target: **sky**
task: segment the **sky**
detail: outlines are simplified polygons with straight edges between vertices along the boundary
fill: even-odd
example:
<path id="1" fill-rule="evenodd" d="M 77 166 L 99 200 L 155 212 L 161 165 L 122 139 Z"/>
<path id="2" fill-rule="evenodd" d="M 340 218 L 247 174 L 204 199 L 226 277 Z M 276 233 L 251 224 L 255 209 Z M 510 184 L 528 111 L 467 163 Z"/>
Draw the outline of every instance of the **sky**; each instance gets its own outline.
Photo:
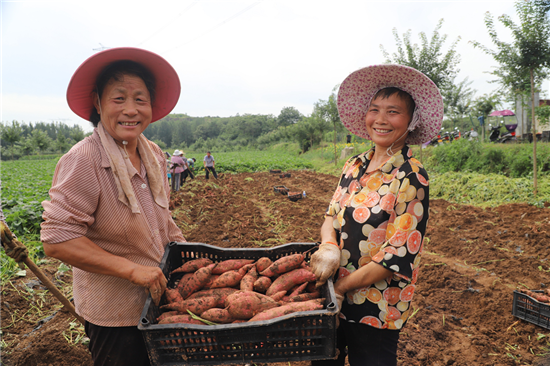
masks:
<path id="1" fill-rule="evenodd" d="M 493 93 L 497 86 L 488 82 L 495 78 L 488 74 L 498 64 L 489 56 L 471 45 L 472 40 L 494 49 L 483 20 L 487 11 L 496 17 L 506 13 L 516 19 L 513 1 L 435 1 L 307 0 L 84 0 L 27 0 L 11 1 L 1 0 L 1 96 L 0 121 L 6 123 L 15 120 L 25 123 L 60 122 L 70 125 L 78 124 L 86 131 L 91 131 L 91 124 L 72 113 L 66 102 L 66 88 L 73 73 L 84 60 L 104 47 L 140 47 L 161 55 L 174 67 L 180 78 L 182 89 L 179 101 L 172 113 L 185 113 L 191 116 L 234 116 L 238 114 L 270 114 L 277 116 L 284 107 L 296 107 L 304 116 L 312 113 L 315 102 L 328 99 L 333 89 L 355 70 L 369 65 L 385 63 L 380 44 L 391 53 L 398 51 L 392 29 L 401 36 L 410 30 L 413 43 L 420 42 L 419 33 L 423 32 L 430 38 L 440 19 L 445 19 L 439 34 L 447 35 L 444 52 L 459 38 L 456 49 L 460 56 L 458 82 L 468 78 L 477 96 Z M 512 41 L 510 33 L 496 22 L 500 40 Z M 549 95 L 550 83 L 547 79 L 542 89 Z"/>

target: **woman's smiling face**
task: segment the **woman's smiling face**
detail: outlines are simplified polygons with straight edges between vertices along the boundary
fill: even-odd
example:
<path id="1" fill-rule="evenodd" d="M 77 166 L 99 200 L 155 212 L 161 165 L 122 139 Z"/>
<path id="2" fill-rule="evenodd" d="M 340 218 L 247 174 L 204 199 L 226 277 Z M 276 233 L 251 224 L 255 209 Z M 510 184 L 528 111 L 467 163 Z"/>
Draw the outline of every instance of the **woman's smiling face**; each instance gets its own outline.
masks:
<path id="1" fill-rule="evenodd" d="M 123 141 L 127 141 L 131 143 L 137 140 L 139 136 L 148 126 L 151 122 L 152 118 L 152 110 L 150 94 L 145 84 L 141 78 L 137 76 L 124 74 L 118 80 L 112 79 L 105 85 L 101 98 L 101 104 L 99 105 L 95 97 L 94 105 L 101 117 L 102 124 L 108 133 L 119 143 Z"/>
<path id="2" fill-rule="evenodd" d="M 393 144 L 392 150 L 397 151 L 404 146 L 408 133 L 407 129 L 412 118 L 407 102 L 396 94 L 393 94 L 387 97 L 380 96 L 372 100 L 367 112 L 365 119 L 367 131 L 375 145 L 386 149 Z"/>

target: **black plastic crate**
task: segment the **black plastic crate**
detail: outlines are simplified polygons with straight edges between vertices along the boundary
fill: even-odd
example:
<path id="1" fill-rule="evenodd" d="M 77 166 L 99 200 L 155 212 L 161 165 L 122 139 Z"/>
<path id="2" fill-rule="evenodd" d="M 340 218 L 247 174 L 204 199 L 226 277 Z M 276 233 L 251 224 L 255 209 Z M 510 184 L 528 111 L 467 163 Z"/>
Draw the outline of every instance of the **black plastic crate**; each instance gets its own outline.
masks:
<path id="1" fill-rule="evenodd" d="M 158 325 L 156 319 L 161 313 L 159 307 L 154 304 L 150 296 L 146 301 L 138 326 L 144 338 L 152 365 L 208 365 L 298 361 L 334 358 L 336 354 L 336 328 L 337 304 L 332 281 L 330 280 L 320 288 L 325 299 L 325 307 L 320 310 L 295 313 L 267 321 L 219 325 L 171 324 Z M 173 287 L 175 282 L 183 274 L 168 275 L 172 270 L 182 265 L 184 261 L 200 258 L 209 258 L 215 262 L 230 259 L 258 259 L 265 256 L 274 260 L 290 254 L 305 253 L 307 261 L 313 252 L 305 252 L 315 247 L 316 243 L 291 243 L 271 248 L 223 248 L 201 243 L 169 243 L 160 266 L 168 279 L 168 286 Z M 163 298 L 159 306 L 165 303 Z"/>
<path id="2" fill-rule="evenodd" d="M 513 291 L 513 307 L 512 314 L 517 317 L 524 320 L 547 329 L 550 329 L 550 305 L 542 303 L 527 295 L 516 290 Z M 536 290 L 535 293 L 545 293 L 541 290 Z"/>

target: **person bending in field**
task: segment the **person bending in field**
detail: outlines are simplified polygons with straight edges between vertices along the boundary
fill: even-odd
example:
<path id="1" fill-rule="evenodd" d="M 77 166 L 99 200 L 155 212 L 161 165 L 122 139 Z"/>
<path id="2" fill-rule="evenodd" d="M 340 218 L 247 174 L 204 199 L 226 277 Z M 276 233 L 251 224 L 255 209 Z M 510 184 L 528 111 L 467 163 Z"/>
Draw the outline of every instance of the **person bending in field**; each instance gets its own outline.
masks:
<path id="1" fill-rule="evenodd" d="M 414 159 L 409 145 L 426 143 L 439 132 L 443 116 L 443 100 L 437 87 L 427 76 L 412 68 L 399 65 L 379 65 L 364 68 L 352 73 L 344 80 L 339 89 L 337 104 L 341 120 L 351 133 L 374 142 L 374 148 L 351 157 L 345 164 L 338 184 L 327 209 L 321 231 L 321 243 L 317 252 L 313 254 L 310 263 L 320 285 L 338 271 L 334 288 L 340 310 L 337 337 L 338 358 L 334 360 L 313 361 L 311 365 L 344 365 L 347 356 L 350 365 L 397 365 L 397 350 L 399 334 L 411 314 L 411 303 L 417 282 L 422 245 L 428 219 L 429 189 L 427 172 L 419 161 Z"/>

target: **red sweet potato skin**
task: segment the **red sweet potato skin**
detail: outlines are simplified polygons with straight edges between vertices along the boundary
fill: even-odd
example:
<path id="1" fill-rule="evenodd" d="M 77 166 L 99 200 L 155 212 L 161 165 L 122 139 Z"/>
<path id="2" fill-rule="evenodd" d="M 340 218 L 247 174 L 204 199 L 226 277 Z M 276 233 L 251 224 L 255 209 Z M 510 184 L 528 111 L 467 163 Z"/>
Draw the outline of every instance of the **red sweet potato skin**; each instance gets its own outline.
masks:
<path id="1" fill-rule="evenodd" d="M 315 274 L 308 269 L 303 268 L 299 268 L 283 274 L 276 278 L 266 292 L 266 295 L 269 296 L 275 293 L 283 290 L 287 291 L 299 284 L 306 282 L 315 281 Z"/>
<path id="2" fill-rule="evenodd" d="M 200 258 L 192 260 L 186 262 L 181 266 L 172 271 L 170 274 L 182 272 L 189 272 L 193 273 L 194 272 L 200 268 L 204 267 L 212 263 L 212 260 L 211 260 L 207 258 Z"/>
<path id="3" fill-rule="evenodd" d="M 240 290 L 253 291 L 254 289 L 254 283 L 257 279 L 258 278 L 258 274 L 256 268 L 257 267 L 252 267 L 244 276 L 241 280 L 240 283 Z"/>
<path id="4" fill-rule="evenodd" d="M 262 257 L 256 261 L 256 269 L 258 273 L 262 272 L 263 271 L 269 267 L 273 262 L 270 258 L 266 257 Z"/>
<path id="5" fill-rule="evenodd" d="M 323 308 L 323 299 L 317 299 L 301 302 L 293 302 L 282 305 L 278 307 L 266 310 L 259 313 L 250 319 L 249 322 L 256 321 L 263 321 L 273 319 L 278 317 L 296 312 L 303 311 L 307 311 L 318 310 Z"/>
<path id="6" fill-rule="evenodd" d="M 159 322 L 164 319 L 168 317 L 174 316 L 177 315 L 182 315 L 179 312 L 175 311 L 168 311 L 163 313 L 157 318 L 157 322 Z"/>
<path id="7" fill-rule="evenodd" d="M 203 288 L 208 281 L 211 274 L 212 269 L 209 265 L 201 268 L 194 272 L 193 276 L 189 279 L 185 285 L 180 291 L 182 298 L 185 299 L 194 292 L 198 291 Z"/>
<path id="8" fill-rule="evenodd" d="M 235 319 L 231 317 L 227 309 L 215 308 L 211 308 L 201 314 L 201 318 L 215 323 L 222 324 L 232 323 Z"/>
<path id="9" fill-rule="evenodd" d="M 237 270 L 244 266 L 244 265 L 249 264 L 254 262 L 254 260 L 250 259 L 229 259 L 215 264 L 217 265 L 212 269 L 212 274 L 221 274 L 228 271 L 233 270 Z"/>
<path id="10" fill-rule="evenodd" d="M 225 301 L 228 296 L 238 290 L 234 288 L 218 288 L 214 289 L 204 289 L 193 294 L 188 297 L 187 300 L 203 297 L 213 296 L 219 298 L 215 306 L 221 308 L 225 307 Z"/>
<path id="11" fill-rule="evenodd" d="M 266 269 L 258 274 L 263 276 L 274 277 L 298 268 L 299 268 L 304 261 L 304 255 L 300 253 L 301 254 L 295 254 L 283 257 L 278 259 L 274 262 Z"/>
<path id="12" fill-rule="evenodd" d="M 174 289 L 166 288 L 165 293 L 165 295 L 167 303 L 179 302 L 183 301 L 183 299 L 178 289 Z"/>
<path id="13" fill-rule="evenodd" d="M 227 297 L 225 307 L 234 319 L 241 319 L 248 320 L 256 314 L 264 310 L 279 306 L 280 304 L 269 297 L 252 291 L 237 291 Z"/>
<path id="14" fill-rule="evenodd" d="M 294 287 L 294 289 L 290 292 L 289 297 L 292 297 L 300 294 L 303 293 L 309 282 L 306 282 L 302 284 Z"/>
<path id="15" fill-rule="evenodd" d="M 280 291 L 269 296 L 270 297 L 274 300 L 277 301 L 281 301 L 286 294 L 288 292 L 283 290 L 284 291 Z"/>
<path id="16" fill-rule="evenodd" d="M 287 302 L 295 302 L 306 301 L 318 298 L 320 298 L 321 295 L 319 291 L 315 291 L 317 292 L 307 293 L 303 293 L 298 295 L 285 297 L 281 300 Z"/>
<path id="17" fill-rule="evenodd" d="M 168 317 L 165 318 L 160 321 L 159 320 L 159 324 L 175 324 L 179 323 L 194 324 L 205 325 L 205 323 L 198 320 L 194 319 L 188 314 L 183 314 L 181 315 L 176 315 Z"/>
<path id="18" fill-rule="evenodd" d="M 209 287 L 213 289 L 216 288 L 229 287 L 233 287 L 238 285 L 243 276 L 238 271 L 234 270 L 229 271 L 225 272 L 215 279 Z"/>
<path id="19" fill-rule="evenodd" d="M 219 300 L 219 296 L 206 296 L 198 298 L 185 300 L 181 302 L 163 305 L 159 308 L 170 310 L 175 310 L 181 313 L 185 313 L 189 310 L 194 314 L 199 316 L 205 311 L 216 306 Z"/>
<path id="20" fill-rule="evenodd" d="M 181 279 L 179 281 L 176 288 L 181 292 L 181 289 L 183 289 L 187 283 L 189 279 L 193 276 L 193 273 L 185 273 Z"/>
<path id="21" fill-rule="evenodd" d="M 268 277 L 264 276 L 260 276 L 254 283 L 253 287 L 254 291 L 262 293 L 265 293 L 272 283 L 272 280 Z"/>

